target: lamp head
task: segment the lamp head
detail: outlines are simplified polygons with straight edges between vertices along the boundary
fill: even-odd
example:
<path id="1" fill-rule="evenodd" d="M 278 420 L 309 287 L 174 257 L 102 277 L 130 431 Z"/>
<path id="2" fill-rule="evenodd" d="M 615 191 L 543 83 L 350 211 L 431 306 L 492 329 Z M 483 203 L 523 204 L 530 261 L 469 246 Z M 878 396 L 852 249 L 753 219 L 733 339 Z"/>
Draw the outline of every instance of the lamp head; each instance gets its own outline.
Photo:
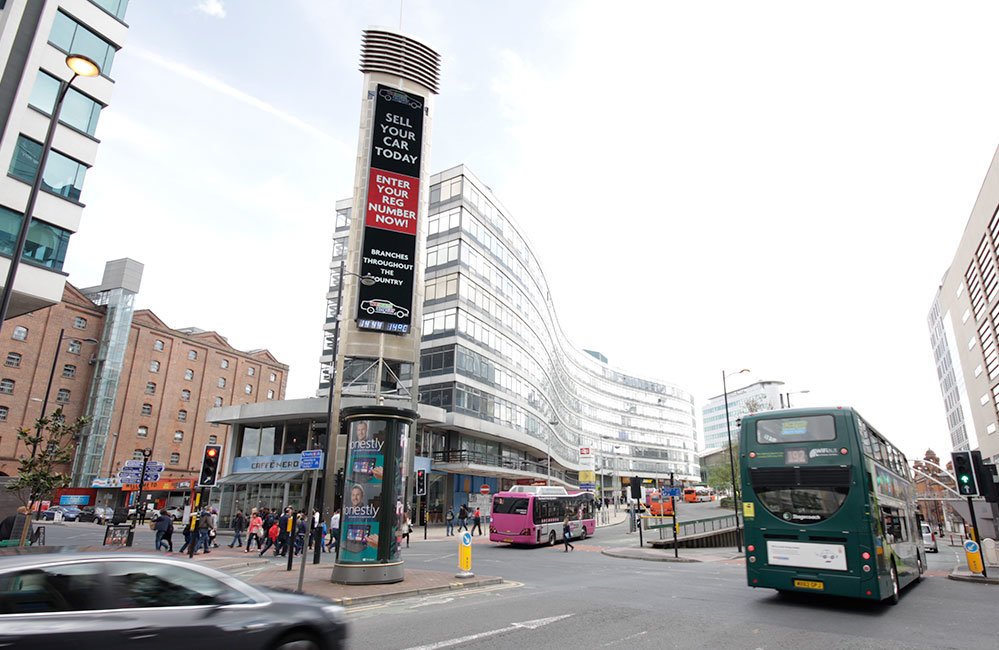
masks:
<path id="1" fill-rule="evenodd" d="M 744 368 L 740 370 L 739 369 L 738 374 L 749 373 L 751 372 L 750 369 L 746 368 Z"/>
<path id="2" fill-rule="evenodd" d="M 93 59 L 81 54 L 69 54 L 66 58 L 66 64 L 76 75 L 87 77 L 94 77 L 100 75 L 100 67 Z"/>

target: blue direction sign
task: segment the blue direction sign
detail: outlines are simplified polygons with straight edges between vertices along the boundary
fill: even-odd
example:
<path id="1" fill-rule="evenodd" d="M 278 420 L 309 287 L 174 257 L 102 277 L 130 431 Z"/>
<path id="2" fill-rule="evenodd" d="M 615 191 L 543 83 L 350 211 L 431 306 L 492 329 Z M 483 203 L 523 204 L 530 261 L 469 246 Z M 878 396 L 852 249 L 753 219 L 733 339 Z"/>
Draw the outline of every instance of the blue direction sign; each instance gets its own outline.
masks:
<path id="1" fill-rule="evenodd" d="M 125 462 L 123 467 L 128 468 L 141 468 L 143 464 L 143 460 L 137 460 L 133 459 Z"/>
<path id="2" fill-rule="evenodd" d="M 670 497 L 674 497 L 678 498 L 682 496 L 682 488 L 678 487 L 667 487 L 663 488 L 661 492 L 664 498 Z"/>
<path id="3" fill-rule="evenodd" d="M 299 464 L 299 469 L 304 470 L 318 470 L 322 468 L 323 456 L 322 450 L 309 450 L 301 452 Z"/>
<path id="4" fill-rule="evenodd" d="M 968 539 L 964 543 L 964 548 L 967 553 L 976 554 L 979 552 L 979 545 L 973 540 Z"/>

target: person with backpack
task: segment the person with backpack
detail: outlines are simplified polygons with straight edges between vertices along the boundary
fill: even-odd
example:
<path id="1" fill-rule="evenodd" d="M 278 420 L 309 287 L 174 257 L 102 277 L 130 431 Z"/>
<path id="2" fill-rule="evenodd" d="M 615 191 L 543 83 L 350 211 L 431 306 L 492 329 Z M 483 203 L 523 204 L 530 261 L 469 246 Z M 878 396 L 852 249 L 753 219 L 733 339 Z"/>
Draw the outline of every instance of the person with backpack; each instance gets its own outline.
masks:
<path id="1" fill-rule="evenodd" d="M 211 539 L 210 535 L 212 528 L 212 516 L 210 510 L 206 508 L 198 515 L 194 552 L 196 554 L 199 548 L 204 548 L 204 554 L 210 553 Z"/>
<path id="2" fill-rule="evenodd" d="M 273 547 L 275 549 L 274 554 L 277 555 L 277 542 L 280 532 L 278 523 L 274 521 L 268 530 L 266 542 L 259 554 L 262 557 L 267 550 Z"/>
<path id="3" fill-rule="evenodd" d="M 247 521 L 241 510 L 237 510 L 236 514 L 233 518 L 232 522 L 233 534 L 233 538 L 228 548 L 234 548 L 234 546 L 243 547 L 242 537 L 243 533 L 247 526 Z M 247 545 L 249 544 L 249 540 L 247 540 Z"/>
<path id="4" fill-rule="evenodd" d="M 445 516 L 446 528 L 446 536 L 454 536 L 454 522 L 455 516 L 453 506 L 448 508 L 448 510 Z"/>
<path id="5" fill-rule="evenodd" d="M 469 512 L 466 504 L 462 504 L 459 511 L 458 516 L 458 528 L 459 532 L 462 530 L 468 531 L 467 522 Z"/>
<path id="6" fill-rule="evenodd" d="M 159 552 L 164 545 L 171 550 L 170 545 L 165 540 L 168 531 L 172 526 L 172 518 L 167 514 L 166 510 L 160 510 L 158 517 L 154 520 L 154 529 L 156 534 L 155 539 L 155 549 Z"/>

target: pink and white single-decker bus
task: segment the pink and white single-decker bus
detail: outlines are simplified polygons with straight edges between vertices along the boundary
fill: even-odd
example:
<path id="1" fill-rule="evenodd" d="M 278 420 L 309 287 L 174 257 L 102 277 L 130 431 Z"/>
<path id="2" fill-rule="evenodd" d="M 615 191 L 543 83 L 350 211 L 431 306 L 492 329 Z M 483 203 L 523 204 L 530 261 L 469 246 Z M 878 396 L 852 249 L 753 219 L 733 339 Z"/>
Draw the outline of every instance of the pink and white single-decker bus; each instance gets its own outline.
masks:
<path id="1" fill-rule="evenodd" d="M 509 491 L 496 493 L 493 497 L 489 530 L 491 542 L 521 545 L 554 545 L 562 541 L 564 518 L 569 516 L 572 539 L 583 539 L 594 534 L 596 527 L 593 494 L 585 492 L 570 494 L 562 487 L 546 486 L 515 486 Z"/>

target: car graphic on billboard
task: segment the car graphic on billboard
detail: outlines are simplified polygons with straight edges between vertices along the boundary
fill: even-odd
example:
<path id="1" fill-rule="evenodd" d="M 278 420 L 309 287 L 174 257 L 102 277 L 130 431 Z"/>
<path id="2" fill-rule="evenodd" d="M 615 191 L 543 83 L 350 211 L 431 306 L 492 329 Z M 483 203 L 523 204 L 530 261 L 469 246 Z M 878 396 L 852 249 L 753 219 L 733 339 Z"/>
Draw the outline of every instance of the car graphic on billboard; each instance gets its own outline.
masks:
<path id="1" fill-rule="evenodd" d="M 409 310 L 403 307 L 398 306 L 391 302 L 386 300 L 376 299 L 361 301 L 360 308 L 370 315 L 378 314 L 393 315 L 400 318 L 406 318 L 409 314 Z"/>
<path id="2" fill-rule="evenodd" d="M 379 94 L 383 99 L 407 105 L 414 109 L 418 109 L 422 107 L 422 103 L 417 100 L 412 98 L 405 93 L 385 88 L 379 89 Z"/>

